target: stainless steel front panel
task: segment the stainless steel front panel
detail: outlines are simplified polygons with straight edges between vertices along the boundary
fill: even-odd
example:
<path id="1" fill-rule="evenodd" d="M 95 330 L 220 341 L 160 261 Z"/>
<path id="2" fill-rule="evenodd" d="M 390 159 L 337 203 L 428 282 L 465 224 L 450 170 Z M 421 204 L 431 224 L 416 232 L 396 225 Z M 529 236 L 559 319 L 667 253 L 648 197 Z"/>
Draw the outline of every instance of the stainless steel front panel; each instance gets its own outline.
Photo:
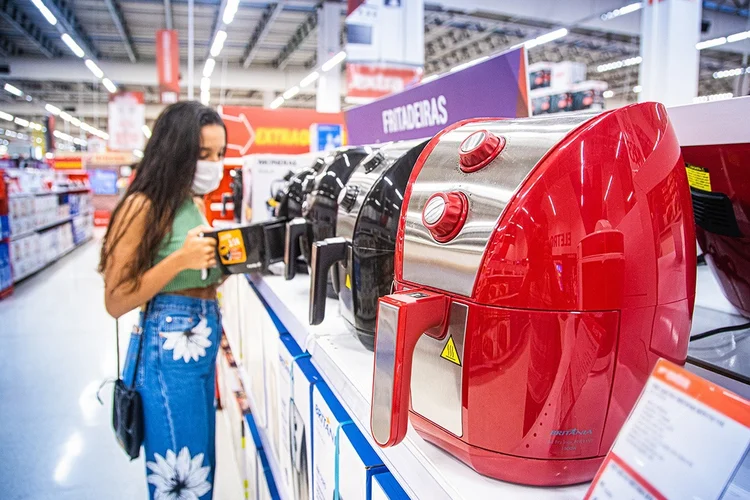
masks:
<path id="1" fill-rule="evenodd" d="M 411 404 L 414 411 L 460 438 L 463 434 L 462 415 L 462 391 L 465 337 L 467 322 L 468 309 L 466 305 L 453 302 L 450 309 L 449 325 L 447 335 L 441 341 L 423 334 L 417 343 L 413 360 L 411 386 Z M 440 356 L 450 338 L 453 340 L 461 365 L 456 364 Z"/>
<path id="2" fill-rule="evenodd" d="M 398 325 L 399 311 L 397 307 L 381 302 L 379 306 L 378 321 L 378 333 L 376 338 L 375 355 L 375 364 L 371 418 L 371 428 L 373 436 L 378 443 L 383 444 L 389 442 L 391 423 L 394 386 L 395 354 L 396 340 Z M 405 407 L 402 411 L 409 411 Z"/>
<path id="3" fill-rule="evenodd" d="M 352 240 L 355 226 L 362 204 L 373 186 L 382 175 L 401 157 L 424 140 L 416 140 L 412 141 L 402 141 L 385 144 L 379 149 L 374 151 L 364 159 L 353 173 L 346 186 L 355 186 L 359 188 L 356 201 L 351 209 L 347 211 L 339 205 L 336 231 L 336 235 Z M 378 153 L 384 157 L 380 164 L 368 172 L 366 166 Z"/>
<path id="4" fill-rule="evenodd" d="M 403 274 L 405 280 L 469 297 L 472 295 L 482 258 L 491 235 L 502 213 L 512 196 L 544 155 L 570 131 L 596 114 L 582 113 L 563 116 L 477 122 L 465 125 L 443 135 L 423 166 L 413 186 L 406 214 Z M 437 192 L 462 191 L 469 199 L 469 212 L 464 226 L 457 236 L 448 243 L 437 243 L 422 223 L 422 213 L 428 199 Z M 473 133 L 484 129 L 506 138 L 506 146 L 499 156 L 484 168 L 472 173 L 463 173 L 459 167 L 459 148 L 463 140 Z"/>

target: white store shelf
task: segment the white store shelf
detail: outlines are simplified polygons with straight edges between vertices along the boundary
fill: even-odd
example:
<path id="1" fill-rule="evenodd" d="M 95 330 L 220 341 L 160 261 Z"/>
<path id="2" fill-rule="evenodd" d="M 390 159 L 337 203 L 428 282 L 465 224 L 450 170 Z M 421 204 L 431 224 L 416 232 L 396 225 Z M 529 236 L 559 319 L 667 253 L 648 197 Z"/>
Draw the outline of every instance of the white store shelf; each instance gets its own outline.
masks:
<path id="1" fill-rule="evenodd" d="M 51 191 L 30 192 L 24 193 L 13 193 L 9 195 L 9 199 L 15 199 L 20 198 L 53 195 L 80 193 L 82 194 L 91 192 L 91 189 L 88 187 L 81 187 L 77 188 L 62 189 Z"/>
<path id="2" fill-rule="evenodd" d="M 272 452 L 273 448 L 266 430 L 256 423 L 256 428 L 261 442 L 258 447 L 263 449 L 267 461 L 278 490 L 280 500 L 287 500 L 288 496 L 287 492 L 281 487 L 283 477 L 281 471 L 280 465 Z M 239 355 L 242 351 L 233 344 L 229 336 L 226 336 L 229 345 L 229 349 L 232 354 L 236 364 L 240 383 L 245 394 L 252 414 L 258 415 L 260 413 L 253 403 L 253 399 L 250 395 L 250 389 L 252 386 L 247 378 L 247 372 L 243 367 Z"/>
<path id="3" fill-rule="evenodd" d="M 374 354 L 366 350 L 348 330 L 338 311 L 338 301 L 328 298 L 325 322 L 313 328 L 307 324 L 309 301 L 309 276 L 301 275 L 288 282 L 277 276 L 252 276 L 251 281 L 256 291 L 273 310 L 300 346 L 308 350 L 317 369 L 393 475 L 397 478 L 412 499 L 434 500 L 445 499 L 475 500 L 482 499 L 543 500 L 580 500 L 586 493 L 588 484 L 567 487 L 545 488 L 523 486 L 496 480 L 483 476 L 439 448 L 423 440 L 411 427 L 402 443 L 394 447 L 382 449 L 373 442 L 369 429 L 371 381 Z"/>
<path id="4" fill-rule="evenodd" d="M 63 251 L 57 256 L 53 259 L 47 262 L 42 265 L 38 266 L 23 274 L 18 276 L 13 276 L 13 282 L 14 284 L 19 282 L 46 268 L 59 260 L 70 253 L 74 250 L 82 246 L 92 239 L 90 237 L 71 247 Z"/>
<path id="5" fill-rule="evenodd" d="M 87 216 L 91 213 L 88 211 L 77 214 L 58 219 L 58 220 L 38 226 L 33 229 L 22 232 L 17 234 L 11 233 L 10 240 L 14 241 L 33 234 L 37 232 L 43 231 L 62 224 L 73 221 L 75 218 L 80 217 Z"/>

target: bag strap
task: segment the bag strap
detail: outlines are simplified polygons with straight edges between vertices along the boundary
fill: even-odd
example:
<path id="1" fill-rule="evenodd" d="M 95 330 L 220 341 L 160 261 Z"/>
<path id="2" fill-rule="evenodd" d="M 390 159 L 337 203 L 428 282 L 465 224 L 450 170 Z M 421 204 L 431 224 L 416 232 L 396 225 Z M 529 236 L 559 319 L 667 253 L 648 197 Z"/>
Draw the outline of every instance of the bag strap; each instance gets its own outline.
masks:
<path id="1" fill-rule="evenodd" d="M 132 379 L 129 385 L 130 389 L 134 387 L 138 371 L 142 348 L 143 343 L 144 327 L 149 308 L 150 302 L 148 302 L 143 309 L 138 328 L 139 328 L 141 336 L 139 342 L 138 349 L 136 353 L 136 360 Z M 120 378 L 122 368 L 121 365 L 120 346 L 119 323 L 119 319 L 115 319 L 116 343 L 117 373 L 118 378 Z"/>

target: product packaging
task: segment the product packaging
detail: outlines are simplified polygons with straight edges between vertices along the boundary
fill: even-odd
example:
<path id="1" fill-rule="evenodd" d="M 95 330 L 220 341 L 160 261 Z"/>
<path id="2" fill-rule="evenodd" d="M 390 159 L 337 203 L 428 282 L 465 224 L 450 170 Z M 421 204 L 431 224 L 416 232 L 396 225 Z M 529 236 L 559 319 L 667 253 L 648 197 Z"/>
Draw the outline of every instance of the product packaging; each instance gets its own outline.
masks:
<path id="1" fill-rule="evenodd" d="M 338 491 L 338 498 L 342 500 L 369 500 L 373 475 L 387 471 L 381 460 L 324 382 L 322 381 L 314 385 L 313 392 L 313 496 L 313 500 L 330 500 L 335 498 L 335 492 Z"/>
<path id="2" fill-rule="evenodd" d="M 371 492 L 371 500 L 409 500 L 409 497 L 390 472 L 377 473 L 373 478 Z"/>
<path id="3" fill-rule="evenodd" d="M 311 408 L 312 388 L 320 379 L 309 358 L 309 354 L 304 353 L 289 334 L 280 335 L 278 391 L 279 401 L 279 452 L 282 475 L 280 488 L 288 492 L 287 497 L 293 500 L 310 500 L 312 496 L 312 465 Z"/>
<path id="4" fill-rule="evenodd" d="M 242 389 L 237 368 L 230 349 L 227 338 L 223 335 L 218 359 L 219 385 L 220 396 L 223 410 L 222 412 L 228 423 L 230 438 L 235 460 L 241 465 L 244 459 L 243 444 L 243 436 L 245 405 L 243 401 L 246 397 Z"/>
<path id="5" fill-rule="evenodd" d="M 258 500 L 259 491 L 259 467 L 260 461 L 259 457 L 261 445 L 256 425 L 251 415 L 247 415 L 244 421 L 244 453 L 245 457 L 244 461 L 245 479 L 244 485 L 247 500 Z"/>
<path id="6" fill-rule="evenodd" d="M 242 347 L 242 369 L 244 373 L 245 386 L 253 411 L 255 422 L 260 429 L 267 429 L 266 383 L 264 338 L 263 331 L 266 325 L 268 314 L 263 304 L 253 290 L 244 275 L 239 275 L 237 283 L 237 293 L 239 308 L 239 319 L 240 343 Z"/>
<path id="7" fill-rule="evenodd" d="M 219 302 L 222 314 L 222 327 L 232 349 L 235 359 L 238 365 L 242 365 L 244 352 L 240 331 L 240 304 L 238 296 L 238 281 L 245 280 L 245 276 L 233 275 L 227 278 L 222 284 L 219 289 Z"/>

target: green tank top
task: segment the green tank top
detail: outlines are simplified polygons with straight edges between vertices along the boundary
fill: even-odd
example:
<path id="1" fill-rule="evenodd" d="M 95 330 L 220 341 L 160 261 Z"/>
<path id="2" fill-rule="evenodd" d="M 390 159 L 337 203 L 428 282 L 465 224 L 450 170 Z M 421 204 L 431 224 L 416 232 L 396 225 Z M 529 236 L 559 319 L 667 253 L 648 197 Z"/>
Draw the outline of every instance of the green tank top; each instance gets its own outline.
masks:
<path id="1" fill-rule="evenodd" d="M 182 247 L 186 238 L 188 231 L 200 225 L 207 225 L 205 218 L 191 198 L 184 202 L 175 215 L 171 230 L 162 241 L 153 265 L 158 263 Z M 209 269 L 207 280 L 201 280 L 201 270 L 183 270 L 161 290 L 162 294 L 192 288 L 202 288 L 217 283 L 221 277 L 221 270 L 215 269 Z"/>

